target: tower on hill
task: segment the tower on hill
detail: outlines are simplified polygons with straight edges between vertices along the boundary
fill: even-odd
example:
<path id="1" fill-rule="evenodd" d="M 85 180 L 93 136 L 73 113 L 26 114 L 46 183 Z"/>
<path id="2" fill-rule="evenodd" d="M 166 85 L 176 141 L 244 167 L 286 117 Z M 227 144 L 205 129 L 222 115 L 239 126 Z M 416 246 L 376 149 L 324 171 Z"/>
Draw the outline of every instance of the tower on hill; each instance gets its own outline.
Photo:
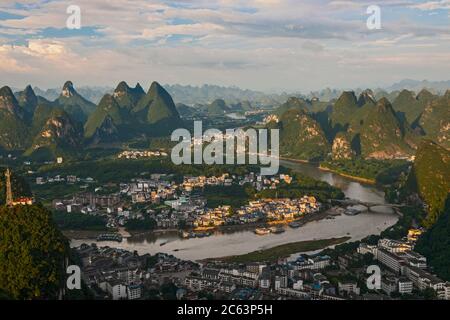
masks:
<path id="1" fill-rule="evenodd" d="M 11 172 L 8 167 L 5 173 L 6 181 L 6 205 L 9 206 L 13 206 L 13 200 L 11 182 Z"/>

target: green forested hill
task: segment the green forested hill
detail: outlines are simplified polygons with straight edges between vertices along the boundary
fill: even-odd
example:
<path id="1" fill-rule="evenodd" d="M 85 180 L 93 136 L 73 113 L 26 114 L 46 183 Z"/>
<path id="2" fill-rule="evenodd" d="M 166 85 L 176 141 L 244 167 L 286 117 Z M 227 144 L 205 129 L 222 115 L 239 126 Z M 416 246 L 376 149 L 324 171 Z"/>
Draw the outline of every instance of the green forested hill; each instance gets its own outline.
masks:
<path id="1" fill-rule="evenodd" d="M 307 112 L 310 106 L 306 100 L 294 97 L 291 97 L 274 112 L 279 116 L 283 115 L 285 113 L 290 110 L 304 111 Z"/>
<path id="2" fill-rule="evenodd" d="M 428 206 L 428 213 L 425 223 L 428 227 L 436 222 L 440 212 L 442 212 L 448 194 L 450 190 L 450 151 L 429 140 L 423 140 L 418 149 L 413 167 L 408 178 L 407 185 L 410 192 L 417 192 Z"/>
<path id="3" fill-rule="evenodd" d="M 330 146 L 325 135 L 318 122 L 302 110 L 290 109 L 281 116 L 279 120 L 278 126 L 280 129 L 280 151 L 283 156 L 306 160 L 320 160 L 327 156 L 328 152 L 330 152 Z"/>
<path id="4" fill-rule="evenodd" d="M 448 196 L 444 210 L 434 225 L 421 236 L 415 247 L 415 249 L 427 258 L 429 265 L 433 267 L 434 272 L 444 280 L 450 281 L 450 226 L 450 198 Z"/>
<path id="5" fill-rule="evenodd" d="M 85 131 L 84 133 L 86 138 L 89 138 L 93 136 L 97 128 L 101 126 L 107 117 L 111 119 L 115 125 L 120 125 L 124 122 L 121 109 L 115 98 L 112 95 L 106 94 L 102 99 L 94 112 L 90 116 L 87 121 L 85 125 Z"/>
<path id="6" fill-rule="evenodd" d="M 12 299 L 56 299 L 59 289 L 63 286 L 65 276 L 64 259 L 68 252 L 68 242 L 52 222 L 51 213 L 41 206 L 37 205 L 30 206 L 18 206 L 11 208 L 0 206 L 0 292 Z"/>
<path id="7" fill-rule="evenodd" d="M 90 114 L 95 110 L 96 106 L 94 104 L 83 97 L 75 90 L 71 81 L 67 81 L 64 85 L 60 96 L 54 103 L 64 109 L 74 120 L 84 123 L 87 119 Z"/>
<path id="8" fill-rule="evenodd" d="M 39 132 L 35 136 L 33 140 L 32 145 L 25 153 L 25 155 L 29 155 L 42 160 L 51 160 L 61 156 L 66 157 L 71 157 L 77 153 L 82 145 L 83 141 L 83 130 L 81 124 L 72 120 L 72 118 L 63 110 L 55 107 L 50 113 L 47 119 Z"/>
<path id="9" fill-rule="evenodd" d="M 435 99 L 428 104 L 419 119 L 419 125 L 423 130 L 427 138 L 431 139 L 437 142 L 448 149 L 450 149 L 450 95 L 446 95 Z"/>
<path id="10" fill-rule="evenodd" d="M 347 128 L 350 123 L 353 116 L 357 111 L 359 107 L 356 95 L 353 91 L 344 91 L 341 95 L 336 101 L 332 109 L 331 117 L 331 121 L 332 127 L 337 127 L 341 129 Z"/>
<path id="11" fill-rule="evenodd" d="M 407 157 L 414 154 L 414 148 L 416 147 L 417 139 L 412 132 L 410 128 L 404 125 L 397 117 L 390 103 L 386 98 L 382 98 L 375 107 L 371 109 L 360 131 L 361 149 L 363 156 L 368 158 L 383 159 L 403 157 Z"/>

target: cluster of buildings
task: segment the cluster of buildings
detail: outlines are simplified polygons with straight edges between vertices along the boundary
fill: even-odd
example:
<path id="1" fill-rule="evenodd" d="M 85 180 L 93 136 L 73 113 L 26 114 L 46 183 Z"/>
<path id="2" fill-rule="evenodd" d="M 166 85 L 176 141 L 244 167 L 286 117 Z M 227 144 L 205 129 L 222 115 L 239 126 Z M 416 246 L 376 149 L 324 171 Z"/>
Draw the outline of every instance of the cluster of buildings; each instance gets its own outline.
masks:
<path id="1" fill-rule="evenodd" d="M 154 151 L 146 150 L 142 151 L 134 150 L 130 150 L 126 151 L 123 151 L 116 156 L 120 159 L 137 159 L 142 158 L 161 157 L 167 157 L 168 155 L 166 152 L 162 151 Z"/>
<path id="2" fill-rule="evenodd" d="M 219 176 L 208 177 L 204 176 L 199 176 L 191 177 L 193 176 L 184 177 L 182 185 L 182 189 L 189 192 L 197 188 L 203 188 L 206 186 L 230 186 L 234 184 L 242 185 L 246 184 L 250 184 L 258 191 L 266 189 L 276 189 L 278 185 L 282 182 L 289 184 L 293 181 L 293 177 L 287 174 L 282 174 L 270 177 L 257 175 L 253 173 L 249 173 L 241 176 L 230 175 L 226 173 Z"/>
<path id="3" fill-rule="evenodd" d="M 176 196 L 176 192 L 179 186 L 175 183 L 162 178 L 162 175 L 154 175 L 153 179 L 142 179 L 134 181 L 130 183 L 124 183 L 120 184 L 120 194 L 130 197 L 132 203 L 153 203 L 158 204 L 167 199 L 172 199 Z"/>
<path id="4" fill-rule="evenodd" d="M 284 259 L 272 264 L 263 263 L 231 264 L 220 262 L 212 262 L 205 265 L 199 270 L 192 273 L 185 278 L 184 285 L 186 290 L 195 292 L 206 291 L 219 298 L 232 299 L 296 299 L 319 300 L 342 300 L 337 289 L 327 279 L 320 271 L 330 266 L 331 260 L 329 256 L 315 255 L 317 256 L 301 256 L 294 260 L 288 261 Z"/>
<path id="5" fill-rule="evenodd" d="M 154 256 L 148 254 L 142 255 L 122 249 L 107 247 L 98 247 L 94 244 L 90 245 L 84 244 L 74 249 L 80 258 L 81 262 L 82 277 L 87 286 L 93 291 L 98 299 L 129 300 L 144 299 L 146 291 L 157 289 L 165 283 L 172 282 L 177 285 L 181 285 L 181 280 L 177 280 L 179 276 L 181 278 L 193 271 L 198 269 L 197 264 L 187 261 L 180 260 L 171 255 L 160 253 Z"/>
<path id="6" fill-rule="evenodd" d="M 60 175 L 57 175 L 53 177 L 41 177 L 43 176 L 36 177 L 35 182 L 38 185 L 42 185 L 56 183 L 64 183 L 71 184 L 82 183 L 91 184 L 95 182 L 93 178 L 89 177 L 85 178 L 81 178 L 74 175 L 68 175 L 64 177 Z"/>
<path id="7" fill-rule="evenodd" d="M 450 284 L 440 279 L 427 270 L 426 258 L 413 251 L 411 242 L 386 239 L 380 239 L 377 245 L 360 244 L 356 251 L 347 252 L 334 258 L 324 254 L 310 255 L 302 255 L 269 263 L 260 262 L 256 263 L 239 264 L 216 261 L 205 264 L 200 269 L 193 272 L 184 279 L 184 288 L 189 291 L 194 292 L 206 291 L 218 298 L 229 299 L 283 299 L 332 300 L 386 300 L 398 298 L 402 295 L 414 296 L 427 289 L 434 290 L 438 299 L 450 299 Z M 367 267 L 374 264 L 381 266 L 381 287 L 374 290 L 367 287 L 368 274 Z M 371 258 L 367 259 L 368 252 Z"/>
<path id="8" fill-rule="evenodd" d="M 254 201 L 250 201 L 248 205 L 237 211 L 238 215 L 245 215 L 260 212 L 269 221 L 290 221 L 294 219 L 302 217 L 304 215 L 317 212 L 321 209 L 321 205 L 314 196 L 304 196 L 300 198 L 288 199 L 263 199 Z"/>
<path id="9" fill-rule="evenodd" d="M 321 204 L 312 196 L 303 196 L 302 198 L 290 199 L 264 199 L 251 201 L 246 205 L 239 208 L 233 211 L 230 206 L 222 206 L 212 209 L 206 209 L 203 214 L 200 214 L 194 223 L 194 227 L 214 227 L 224 225 L 230 225 L 254 223 L 263 221 L 268 222 L 290 222 L 307 214 L 318 212 L 321 208 Z"/>
<path id="10" fill-rule="evenodd" d="M 450 300 L 450 284 L 434 275 L 428 270 L 427 259 L 423 256 L 413 250 L 414 246 L 414 241 L 419 230 L 410 230 L 408 237 L 409 241 L 401 241 L 385 239 L 380 239 L 377 245 L 369 245 L 362 243 L 357 251 L 362 254 L 371 253 L 380 264 L 385 268 L 381 283 L 383 291 L 389 294 L 396 292 L 402 294 L 411 294 L 414 288 L 421 291 L 429 288 L 434 290 L 439 299 L 443 299 Z"/>
<path id="11" fill-rule="evenodd" d="M 107 216 L 107 226 L 112 228 L 125 225 L 128 219 L 145 219 L 144 215 L 155 220 L 158 229 L 175 229 L 180 227 L 181 220 L 184 227 L 195 228 L 212 228 L 224 225 L 232 225 L 245 224 L 266 221 L 288 221 L 320 210 L 320 205 L 314 197 L 305 196 L 299 199 L 270 199 L 253 201 L 235 211 L 226 205 L 213 208 L 207 208 L 207 201 L 201 190 L 206 186 L 218 186 L 229 187 L 236 185 L 252 184 L 257 189 L 261 190 L 266 188 L 275 189 L 282 182 L 290 184 L 293 178 L 286 174 L 269 177 L 263 177 L 251 173 L 240 176 L 225 174 L 218 176 L 185 176 L 181 183 L 176 183 L 170 175 L 162 174 L 151 174 L 149 178 L 143 179 L 134 179 L 130 182 L 120 184 L 117 192 L 104 194 L 102 187 L 92 188 L 93 192 L 82 192 L 73 195 L 71 199 L 53 199 L 53 206 L 56 210 L 93 215 Z M 81 179 L 75 176 L 57 177 L 45 179 L 41 177 L 36 178 L 36 184 L 42 184 L 56 182 L 76 183 L 81 181 L 94 182 L 91 178 Z M 141 208 L 133 211 L 133 207 Z"/>
<path id="12" fill-rule="evenodd" d="M 269 299 L 332 300 L 359 300 L 396 299 L 403 295 L 416 296 L 419 292 L 429 289 L 434 290 L 438 299 L 450 299 L 450 284 L 443 281 L 428 271 L 426 258 L 413 251 L 414 242 L 408 241 L 398 241 L 383 238 L 375 245 L 360 243 L 359 247 L 344 251 L 335 256 L 322 253 L 310 255 L 295 255 L 272 262 L 259 262 L 239 263 L 215 260 L 206 261 L 199 265 L 193 262 L 180 260 L 171 255 L 160 253 L 153 256 L 147 254 L 142 256 L 125 250 L 85 244 L 75 249 L 81 259 L 83 279 L 96 293 L 98 298 L 123 299 L 144 299 L 148 290 L 157 291 L 163 285 L 169 283 L 176 287 L 176 295 L 178 299 L 200 299 L 206 295 L 219 299 L 252 300 Z M 381 288 L 368 288 L 368 266 L 378 265 L 381 269 Z"/>

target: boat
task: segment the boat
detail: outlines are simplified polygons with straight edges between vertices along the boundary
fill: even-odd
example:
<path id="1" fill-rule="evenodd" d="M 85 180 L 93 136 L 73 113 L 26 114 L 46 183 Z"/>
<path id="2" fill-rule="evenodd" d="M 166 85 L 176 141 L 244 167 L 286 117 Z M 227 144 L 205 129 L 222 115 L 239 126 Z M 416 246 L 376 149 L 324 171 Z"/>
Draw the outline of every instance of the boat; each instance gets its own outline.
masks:
<path id="1" fill-rule="evenodd" d="M 211 236 L 211 233 L 207 232 L 200 232 L 202 233 L 198 233 L 197 232 L 196 237 L 201 238 L 207 237 Z"/>
<path id="2" fill-rule="evenodd" d="M 271 231 L 270 229 L 266 228 L 256 228 L 254 232 L 256 233 L 254 234 L 261 235 L 266 235 L 270 233 Z"/>
<path id="3" fill-rule="evenodd" d="M 300 223 L 296 222 L 292 222 L 288 224 L 290 226 L 288 227 L 295 228 L 299 228 L 301 226 Z"/>
<path id="4" fill-rule="evenodd" d="M 285 229 L 282 227 L 280 226 L 274 229 L 276 230 L 275 231 L 271 231 L 275 234 L 280 234 L 285 232 Z"/>
<path id="5" fill-rule="evenodd" d="M 347 208 L 349 209 L 345 210 L 344 214 L 351 216 L 354 216 L 360 214 L 362 211 L 358 209 L 352 208 Z"/>
<path id="6" fill-rule="evenodd" d="M 190 233 L 185 231 L 181 231 L 181 237 L 185 239 L 190 238 Z"/>
<path id="7" fill-rule="evenodd" d="M 106 233 L 104 234 L 100 234 L 97 238 L 96 237 L 97 241 L 111 241 L 122 242 L 123 239 L 121 235 L 117 233 Z"/>
<path id="8" fill-rule="evenodd" d="M 161 246 L 163 246 L 169 242 L 167 241 L 163 241 L 165 242 L 161 242 L 160 245 Z"/>
<path id="9" fill-rule="evenodd" d="M 280 226 L 276 226 L 278 227 L 272 227 L 271 226 L 270 231 L 275 234 L 280 234 L 285 232 L 284 228 Z"/>

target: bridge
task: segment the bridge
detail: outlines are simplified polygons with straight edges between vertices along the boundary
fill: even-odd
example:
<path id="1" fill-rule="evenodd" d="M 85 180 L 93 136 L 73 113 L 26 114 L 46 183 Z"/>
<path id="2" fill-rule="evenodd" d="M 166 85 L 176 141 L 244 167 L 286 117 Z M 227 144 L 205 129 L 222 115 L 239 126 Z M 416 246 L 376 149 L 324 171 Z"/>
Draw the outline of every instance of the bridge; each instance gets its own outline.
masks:
<path id="1" fill-rule="evenodd" d="M 406 205 L 400 204 L 379 203 L 373 202 L 367 202 L 354 199 L 348 199 L 342 200 L 334 199 L 330 199 L 329 202 L 331 203 L 335 202 L 348 206 L 354 206 L 358 205 L 366 207 L 369 212 L 371 212 L 371 208 L 376 207 L 388 207 L 396 209 L 398 209 L 405 206 Z"/>

